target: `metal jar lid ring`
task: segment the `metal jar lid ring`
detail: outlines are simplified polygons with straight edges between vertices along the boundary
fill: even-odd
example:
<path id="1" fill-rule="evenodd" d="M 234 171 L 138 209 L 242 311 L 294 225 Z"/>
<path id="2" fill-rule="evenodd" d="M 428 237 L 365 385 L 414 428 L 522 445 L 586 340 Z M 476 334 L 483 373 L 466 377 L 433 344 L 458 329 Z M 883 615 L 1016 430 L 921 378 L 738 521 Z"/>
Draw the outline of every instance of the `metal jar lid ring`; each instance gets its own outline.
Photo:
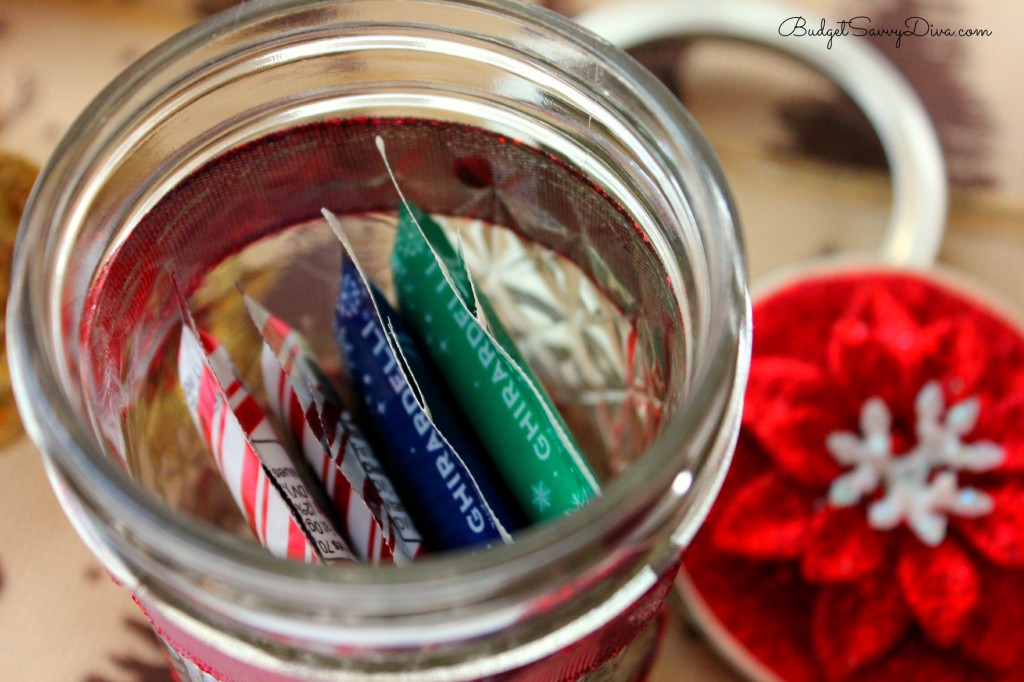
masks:
<path id="1" fill-rule="evenodd" d="M 621 2 L 597 8 L 576 17 L 577 21 L 626 51 L 643 44 L 670 38 L 718 37 L 756 44 L 793 56 L 815 69 L 841 87 L 862 109 L 879 136 L 889 162 L 893 186 L 892 210 L 882 249 L 883 258 L 893 266 L 930 267 L 937 255 L 946 222 L 947 184 L 943 158 L 935 130 L 919 98 L 899 71 L 867 42 L 856 40 L 835 40 L 829 50 L 819 42 L 784 37 L 777 29 L 783 20 L 800 12 L 782 5 L 742 0 L 681 2 L 677 0 L 650 0 L 642 2 Z"/>

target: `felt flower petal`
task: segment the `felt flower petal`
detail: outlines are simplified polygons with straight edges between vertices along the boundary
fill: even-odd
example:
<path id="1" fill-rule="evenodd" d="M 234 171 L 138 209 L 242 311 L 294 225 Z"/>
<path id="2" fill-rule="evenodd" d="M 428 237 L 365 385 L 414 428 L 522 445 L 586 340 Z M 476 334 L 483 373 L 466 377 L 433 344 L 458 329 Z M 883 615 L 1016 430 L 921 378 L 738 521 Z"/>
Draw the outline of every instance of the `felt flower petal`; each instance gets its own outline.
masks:
<path id="1" fill-rule="evenodd" d="M 819 593 L 812 613 L 812 637 L 814 650 L 828 680 L 835 682 L 845 679 L 858 670 L 878 659 L 892 649 L 906 632 L 911 621 L 911 615 L 903 599 L 897 582 L 884 571 L 860 581 L 824 586 Z"/>
<path id="2" fill-rule="evenodd" d="M 831 393 L 832 385 L 824 371 L 812 363 L 796 358 L 777 356 L 755 357 L 751 365 L 745 396 L 744 422 L 749 423 L 756 421 L 765 410 L 780 409 L 788 409 L 797 405 L 811 405 L 818 404 Z"/>
<path id="3" fill-rule="evenodd" d="M 979 576 L 971 559 L 955 540 L 948 538 L 937 547 L 927 547 L 910 534 L 904 537 L 896 569 L 897 577 L 907 603 L 926 635 L 939 646 L 948 646 L 959 638 L 969 617 L 979 601 Z"/>
<path id="4" fill-rule="evenodd" d="M 919 343 L 922 327 L 901 300 L 894 295 L 889 284 L 882 282 L 873 282 L 862 286 L 856 294 L 852 297 L 845 316 L 849 319 L 857 319 L 867 324 L 879 341 L 897 353 L 902 354 L 912 349 Z"/>
<path id="5" fill-rule="evenodd" d="M 816 514 L 813 519 L 806 550 L 802 558 L 801 573 L 808 582 L 819 583 L 855 580 L 876 570 L 885 559 L 889 536 L 870 528 L 866 523 L 864 510 L 859 507 L 837 508 L 829 505 Z"/>
<path id="6" fill-rule="evenodd" d="M 979 393 L 983 391 L 985 379 L 991 365 L 989 347 L 977 326 L 969 316 L 960 316 L 955 318 L 945 318 L 928 325 L 921 333 L 916 345 L 918 352 L 914 354 L 920 360 L 914 368 L 913 382 L 922 384 L 939 376 L 946 395 L 954 402 Z"/>
<path id="7" fill-rule="evenodd" d="M 909 391 L 908 369 L 902 358 L 878 338 L 877 333 L 860 320 L 845 317 L 836 323 L 829 343 L 828 356 L 829 368 L 837 383 L 836 390 L 856 401 L 876 397 L 881 398 L 887 405 L 899 405 L 904 403 Z"/>
<path id="8" fill-rule="evenodd" d="M 857 403 L 874 396 L 882 398 L 888 405 L 900 405 L 918 388 L 910 385 L 913 368 L 920 364 L 922 349 L 918 347 L 920 326 L 901 303 L 883 285 L 865 286 L 853 299 L 845 315 L 838 319 L 833 326 L 826 353 L 829 374 L 839 383 L 837 387 Z"/>
<path id="9" fill-rule="evenodd" d="M 842 470 L 827 448 L 827 440 L 830 434 L 841 429 L 842 423 L 833 412 L 823 408 L 807 406 L 783 410 L 765 410 L 750 429 L 757 438 L 764 452 L 791 478 L 817 491 L 824 491 Z M 747 405 L 744 411 L 755 410 L 757 406 Z"/>
<path id="10" fill-rule="evenodd" d="M 724 510 L 713 529 L 713 544 L 721 551 L 757 560 L 796 559 L 804 550 L 809 531 L 812 497 L 777 473 L 771 472 L 756 477 L 739 490 Z"/>
<path id="11" fill-rule="evenodd" d="M 1011 568 L 1024 568 L 1024 487 L 1019 483 L 1012 483 L 986 490 L 993 502 L 993 510 L 987 515 L 974 518 L 954 517 L 953 521 L 961 535 L 977 550 L 990 561 L 999 566 Z"/>
<path id="12" fill-rule="evenodd" d="M 981 421 L 977 430 L 979 437 L 996 442 L 1003 447 L 1005 457 L 999 470 L 1007 472 L 1024 472 L 1024 429 L 1020 428 L 1024 421 L 1024 375 L 1019 374 L 1010 384 L 1009 393 L 1001 400 L 989 400 L 987 404 L 983 405 Z"/>
<path id="13" fill-rule="evenodd" d="M 979 665 L 972 662 L 954 650 L 936 650 L 912 639 L 875 663 L 868 666 L 851 677 L 847 682 L 874 682 L 887 681 L 910 682 L 976 682 L 992 680 L 989 672 Z"/>
<path id="14" fill-rule="evenodd" d="M 1024 600 L 1020 599 L 1024 591 L 1024 576 L 1017 572 L 982 568 L 980 579 L 980 598 L 964 629 L 961 640 L 962 646 L 967 652 L 996 669 L 1003 670 L 1024 664 Z"/>
<path id="15" fill-rule="evenodd" d="M 1020 473 L 1024 472 L 1024 433 L 1020 433 L 1007 436 L 999 440 L 995 441 L 1002 447 L 1003 455 L 1002 463 L 999 468 L 999 471 L 1011 473 Z M 1019 421 L 1015 421 L 1016 424 L 1024 424 L 1024 412 L 1023 410 Z"/>

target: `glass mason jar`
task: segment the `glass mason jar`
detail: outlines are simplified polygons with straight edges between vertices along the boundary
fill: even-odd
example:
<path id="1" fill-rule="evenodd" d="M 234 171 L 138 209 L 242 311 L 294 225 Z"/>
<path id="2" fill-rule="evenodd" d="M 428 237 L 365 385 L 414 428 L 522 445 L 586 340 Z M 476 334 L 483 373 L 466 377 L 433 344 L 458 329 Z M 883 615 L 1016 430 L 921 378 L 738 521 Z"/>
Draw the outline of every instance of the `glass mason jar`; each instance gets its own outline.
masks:
<path id="1" fill-rule="evenodd" d="M 131 67 L 93 102 L 62 141 L 35 189 L 19 235 L 8 320 L 10 357 L 16 394 L 28 431 L 42 451 L 54 489 L 80 536 L 138 602 L 168 646 L 175 669 L 184 680 L 298 680 L 635 679 L 651 661 L 661 606 L 681 555 L 718 490 L 736 434 L 750 345 L 741 243 L 730 198 L 712 153 L 673 96 L 623 53 L 550 11 L 500 0 L 280 0 L 247 2 L 175 37 Z M 172 278 L 207 320 L 231 332 L 232 309 L 211 272 L 279 302 L 324 347 L 311 311 L 332 297 L 320 293 L 337 276 L 316 259 L 336 249 L 318 216 L 323 205 L 348 218 L 394 210 L 398 200 L 372 142 L 383 136 L 400 185 L 409 198 L 438 216 L 481 221 L 485 237 L 514 233 L 533 266 L 555 263 L 553 273 L 577 271 L 610 306 L 583 306 L 568 287 L 549 289 L 563 322 L 578 313 L 605 330 L 594 372 L 558 373 L 558 363 L 537 365 L 558 403 L 606 482 L 601 497 L 564 519 L 521 532 L 512 545 L 481 552 L 430 556 L 408 567 L 312 566 L 275 559 L 211 511 L 218 488 L 208 488 L 209 457 L 196 446 L 164 354 L 180 323 L 173 301 Z M 494 247 L 475 254 L 477 272 L 504 273 L 510 247 Z M 368 228 L 355 236 L 371 264 L 387 240 Z M 515 276 L 494 281 L 496 301 Z M 513 329 L 529 352 L 529 326 Z M 576 343 L 573 353 L 596 354 L 592 343 Z"/>

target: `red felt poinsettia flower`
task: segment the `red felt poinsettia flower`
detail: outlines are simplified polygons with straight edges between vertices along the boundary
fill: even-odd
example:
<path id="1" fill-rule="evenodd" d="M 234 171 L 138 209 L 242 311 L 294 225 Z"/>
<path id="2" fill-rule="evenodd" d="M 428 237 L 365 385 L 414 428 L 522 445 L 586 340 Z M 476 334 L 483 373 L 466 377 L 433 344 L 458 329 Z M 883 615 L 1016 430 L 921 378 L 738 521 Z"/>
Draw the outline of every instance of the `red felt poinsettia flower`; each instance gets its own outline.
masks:
<path id="1" fill-rule="evenodd" d="M 754 306 L 755 343 L 743 428 L 733 467 L 706 525 L 686 556 L 686 571 L 702 601 L 748 652 L 784 680 L 1024 680 L 1024 340 L 1020 331 L 976 301 L 919 276 L 889 272 L 820 276 L 775 292 Z"/>

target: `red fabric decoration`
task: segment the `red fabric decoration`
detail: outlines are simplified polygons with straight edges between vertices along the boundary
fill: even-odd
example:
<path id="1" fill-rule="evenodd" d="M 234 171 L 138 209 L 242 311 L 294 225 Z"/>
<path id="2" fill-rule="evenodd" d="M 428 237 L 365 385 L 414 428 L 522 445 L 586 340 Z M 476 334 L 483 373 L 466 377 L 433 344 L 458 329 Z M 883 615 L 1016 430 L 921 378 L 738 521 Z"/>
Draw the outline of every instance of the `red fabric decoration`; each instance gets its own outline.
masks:
<path id="1" fill-rule="evenodd" d="M 980 590 L 979 603 L 964 628 L 962 643 L 966 652 L 999 670 L 1011 669 L 1016 664 L 1020 666 L 1020 652 L 1024 650 L 1024 610 L 1012 607 L 1024 591 L 1024 575 L 1014 571 L 992 570 L 983 566 L 980 576 Z"/>
<path id="2" fill-rule="evenodd" d="M 1024 680 L 1024 338 L 1020 330 L 979 302 L 923 276 L 891 271 L 822 275 L 776 291 L 754 306 L 755 342 L 742 431 L 730 473 L 704 527 L 685 556 L 685 571 L 712 614 L 750 654 L 786 681 L 873 681 Z M 869 512 L 890 492 L 884 480 L 850 503 L 832 489 L 836 479 L 852 472 L 861 460 L 841 461 L 825 442 L 836 432 L 864 438 L 863 407 L 872 398 L 884 402 L 893 463 L 917 450 L 929 402 L 921 397 L 932 382 L 941 388 L 942 427 L 954 431 L 962 450 L 987 442 L 1003 448 L 1002 464 L 952 467 L 957 504 L 983 497 L 992 502 L 989 513 L 931 506 L 948 525 L 931 541 L 904 516 L 890 530 L 869 522 Z M 934 485 L 943 467 L 932 462 L 920 490 Z M 958 404 L 977 397 L 978 417 L 973 421 Z"/>
<path id="3" fill-rule="evenodd" d="M 830 457 L 820 457 L 821 450 L 828 434 L 842 424 L 831 412 L 815 405 L 790 405 L 788 409 L 765 409 L 753 430 L 761 440 L 770 446 L 767 451 L 779 469 L 793 480 L 812 487 L 827 486 L 842 470 Z"/>
<path id="4" fill-rule="evenodd" d="M 899 583 L 907 602 L 927 636 L 939 646 L 948 646 L 960 637 L 966 620 L 977 604 L 979 585 L 978 574 L 971 560 L 955 541 L 948 538 L 936 548 L 926 547 L 915 538 L 905 537 L 897 568 Z"/>
<path id="5" fill-rule="evenodd" d="M 867 579 L 854 582 L 848 586 L 830 585 L 821 589 L 815 602 L 812 616 L 814 649 L 828 680 L 842 680 L 855 670 L 885 654 L 903 635 L 910 623 L 909 613 L 896 584 L 883 575 L 876 575 Z"/>
<path id="6" fill-rule="evenodd" d="M 971 544 L 990 561 L 998 565 L 1019 568 L 1024 567 L 1024 484 L 1018 480 L 1011 484 L 988 491 L 995 501 L 995 508 L 991 514 L 977 519 L 963 519 L 958 521 L 958 529 Z"/>
<path id="7" fill-rule="evenodd" d="M 807 535 L 810 531 L 811 519 L 805 514 L 809 500 L 805 493 L 781 476 L 774 473 L 767 473 L 754 480 L 737 495 L 717 527 L 715 539 L 718 545 L 727 551 L 761 559 L 777 559 L 796 558 L 804 554 Z"/>
<path id="8" fill-rule="evenodd" d="M 849 581 L 863 577 L 875 571 L 885 559 L 887 544 L 882 536 L 862 522 L 863 510 L 856 508 L 837 508 L 829 506 L 813 517 L 811 536 L 808 543 L 815 549 L 803 554 L 801 569 L 804 579 L 813 583 Z"/>
<path id="9" fill-rule="evenodd" d="M 931 648 L 924 646 L 917 642 L 911 641 L 874 664 L 866 667 L 850 678 L 850 682 L 878 682 L 882 680 L 898 680 L 902 682 L 986 682 L 992 678 L 978 676 L 977 667 L 956 652 Z"/>
<path id="10" fill-rule="evenodd" d="M 1024 376 L 1020 381 L 1008 390 L 1013 397 L 994 407 L 997 414 L 991 426 L 991 432 L 984 435 L 1001 443 L 1005 449 L 1006 457 L 1004 463 L 1004 469 L 1020 472 L 1024 472 L 1024 430 L 1020 425 L 1024 424 Z"/>

